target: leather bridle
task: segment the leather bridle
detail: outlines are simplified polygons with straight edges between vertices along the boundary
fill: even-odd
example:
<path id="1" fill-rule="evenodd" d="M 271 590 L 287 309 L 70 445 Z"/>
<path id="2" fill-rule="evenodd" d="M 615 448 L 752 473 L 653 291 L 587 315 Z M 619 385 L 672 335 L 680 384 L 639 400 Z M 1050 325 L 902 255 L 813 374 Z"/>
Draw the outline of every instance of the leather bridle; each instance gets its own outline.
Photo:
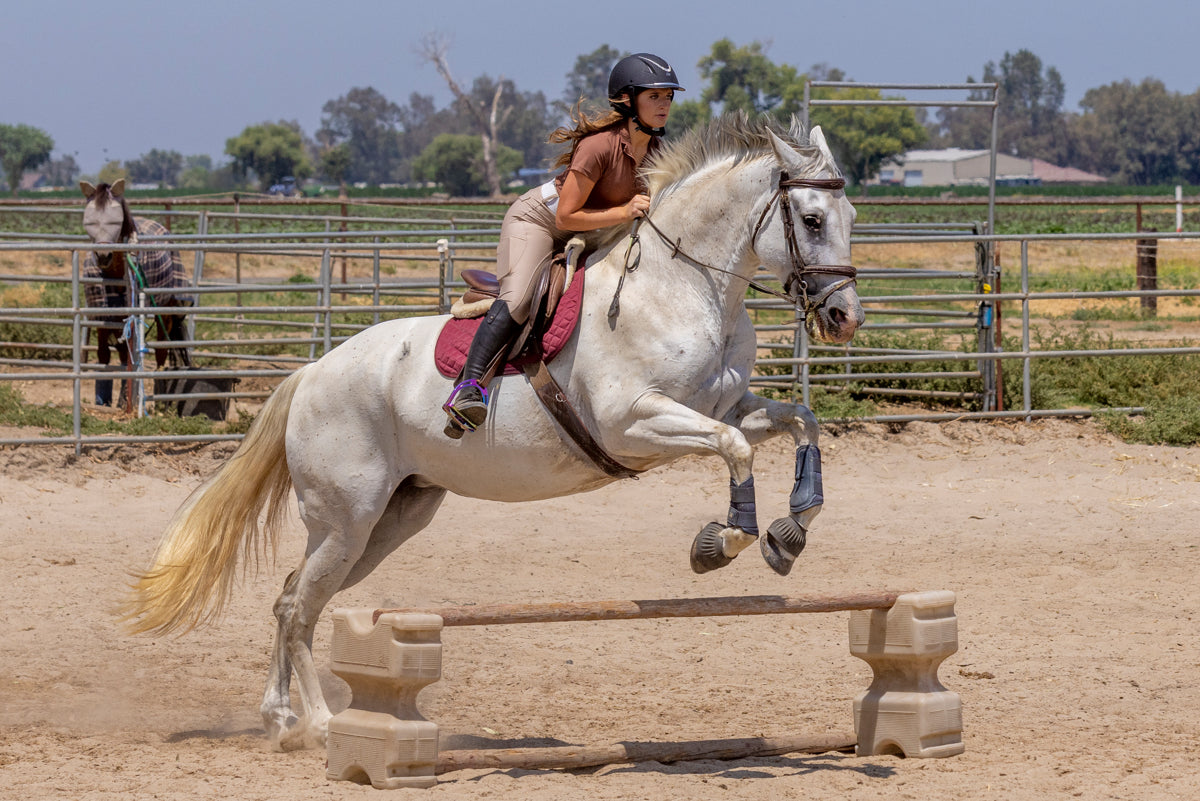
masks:
<path id="1" fill-rule="evenodd" d="M 793 188 L 806 188 L 833 191 L 844 190 L 845 182 L 844 178 L 791 178 L 786 171 L 781 171 L 777 190 L 764 208 L 755 226 L 751 241 L 752 248 L 772 207 L 778 203 L 785 231 L 785 242 L 793 269 L 784 284 L 785 294 L 804 312 L 806 329 L 811 333 L 812 315 L 834 293 L 848 286 L 856 284 L 857 269 L 851 265 L 817 264 L 806 263 L 801 254 L 788 192 Z M 846 276 L 840 281 L 834 282 L 813 299 L 809 297 L 806 275 L 826 274 Z"/>
<path id="2" fill-rule="evenodd" d="M 636 270 L 640 261 L 640 246 L 638 228 L 643 221 L 665 242 L 672 247 L 671 258 L 682 257 L 700 267 L 740 278 L 757 291 L 782 299 L 794 305 L 802 311 L 806 330 L 812 335 L 817 310 L 837 291 L 856 284 L 857 269 L 852 265 L 812 264 L 805 262 L 801 254 L 788 193 L 791 188 L 807 188 L 834 191 L 845 189 L 844 178 L 791 178 L 786 171 L 782 171 L 775 191 L 759 216 L 750 242 L 753 246 L 771 209 L 778 203 L 785 231 L 785 241 L 793 270 L 784 283 L 783 293 L 732 272 L 698 261 L 682 250 L 680 238 L 673 241 L 647 216 L 635 219 L 626 253 L 624 268 L 608 312 L 610 320 L 619 313 L 619 296 L 626 273 Z M 843 280 L 834 282 L 814 297 L 810 297 L 806 276 L 824 274 L 845 276 Z M 631 264 L 631 257 L 635 244 L 639 250 Z"/>

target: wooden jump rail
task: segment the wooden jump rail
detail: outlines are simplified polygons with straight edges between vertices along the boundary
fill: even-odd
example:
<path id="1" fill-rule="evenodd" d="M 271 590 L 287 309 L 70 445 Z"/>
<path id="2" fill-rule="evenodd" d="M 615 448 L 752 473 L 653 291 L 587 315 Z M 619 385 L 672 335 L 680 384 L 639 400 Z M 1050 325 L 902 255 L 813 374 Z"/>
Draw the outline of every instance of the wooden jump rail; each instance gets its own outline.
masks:
<path id="1" fill-rule="evenodd" d="M 953 592 L 943 591 L 911 593 L 873 591 L 835 596 L 749 596 L 678 599 L 461 606 L 426 609 L 334 610 L 333 672 L 351 684 L 352 705 L 329 721 L 327 778 L 372 783 L 376 788 L 433 787 L 437 774 L 468 768 L 513 769 L 577 768 L 619 762 L 730 759 L 781 754 L 855 750 L 859 756 L 900 753 L 912 757 L 942 757 L 963 752 L 960 696 L 943 688 L 937 678 L 938 665 L 958 648 Z M 438 752 L 438 725 L 422 717 L 415 702 L 419 691 L 441 678 L 442 627 L 669 618 L 840 612 L 850 611 L 850 654 L 869 662 L 875 675 L 870 688 L 853 702 L 855 734 L 846 736 L 749 738 L 672 743 L 627 742 L 609 746 L 575 746 Z"/>
<path id="2" fill-rule="evenodd" d="M 803 613 L 821 613 L 891 608 L 902 592 L 873 591 L 847 595 L 794 597 L 790 596 L 740 596 L 650 600 L 551 603 L 506 604 L 415 609 L 376 609 L 371 617 L 374 625 L 383 614 L 394 613 L 431 614 L 441 616 L 444 627 L 668 618 L 703 617 Z"/>

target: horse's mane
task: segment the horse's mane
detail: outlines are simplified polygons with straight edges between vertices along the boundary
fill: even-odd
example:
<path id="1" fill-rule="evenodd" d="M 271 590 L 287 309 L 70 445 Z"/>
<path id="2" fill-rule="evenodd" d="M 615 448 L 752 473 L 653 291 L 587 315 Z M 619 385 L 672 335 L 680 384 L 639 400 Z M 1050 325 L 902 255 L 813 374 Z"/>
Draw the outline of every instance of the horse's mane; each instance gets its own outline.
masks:
<path id="1" fill-rule="evenodd" d="M 792 177 L 810 177 L 826 169 L 840 175 L 835 164 L 816 146 L 809 142 L 808 132 L 794 119 L 791 130 L 785 130 L 775 119 L 765 115 L 751 118 L 742 112 L 734 112 L 717 118 L 707 125 L 690 130 L 681 139 L 666 143 L 641 170 L 652 196 L 710 165 L 731 158 L 735 163 L 769 155 L 772 151 L 768 131 L 773 132 L 809 160 L 809 167 L 803 174 Z"/>
<path id="2" fill-rule="evenodd" d="M 119 204 L 123 215 L 123 219 L 120 237 L 121 242 L 127 241 L 134 232 L 135 227 L 132 213 L 124 196 L 114 197 L 111 190 L 111 185 L 105 181 L 96 186 L 96 191 L 89 200 L 94 203 L 98 210 L 104 210 L 109 202 L 115 202 Z"/>

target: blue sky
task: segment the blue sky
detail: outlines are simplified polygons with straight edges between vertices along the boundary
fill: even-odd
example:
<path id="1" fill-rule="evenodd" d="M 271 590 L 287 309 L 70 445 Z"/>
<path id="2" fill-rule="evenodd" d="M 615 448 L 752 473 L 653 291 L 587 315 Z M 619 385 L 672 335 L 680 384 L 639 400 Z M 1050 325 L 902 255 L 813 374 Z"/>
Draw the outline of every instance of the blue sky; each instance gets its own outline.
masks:
<path id="1" fill-rule="evenodd" d="M 559 98 L 576 57 L 606 44 L 621 50 L 656 52 L 672 61 L 691 98 L 703 87 L 695 64 L 722 37 L 741 45 L 762 40 L 772 61 L 806 70 L 817 62 L 836 67 L 858 82 L 960 83 L 1007 53 L 1027 48 L 1061 73 L 1067 89 L 1066 109 L 1075 111 L 1085 90 L 1126 79 L 1158 78 L 1172 91 L 1190 94 L 1200 88 L 1200 61 L 1194 40 L 1200 25 L 1200 4 L 1194 0 L 1143 0 L 1132 5 L 1111 0 L 1016 0 L 988 5 L 967 0 L 842 0 L 658 0 L 549 3 L 542 0 L 403 0 L 259 0 L 192 2 L 128 0 L 28 0 L 5 4 L 0 51 L 0 122 L 29 124 L 46 130 L 56 141 L 55 155 L 73 154 L 85 172 L 95 173 L 106 160 L 130 160 L 155 147 L 223 159 L 224 140 L 259 122 L 295 118 L 310 136 L 319 126 L 323 103 L 359 86 L 372 86 L 395 102 L 404 103 L 412 92 L 433 95 L 441 107 L 450 95 L 436 71 L 416 54 L 422 36 L 435 31 L 448 38 L 450 68 L 463 85 L 484 74 L 509 78 L 521 89 Z"/>

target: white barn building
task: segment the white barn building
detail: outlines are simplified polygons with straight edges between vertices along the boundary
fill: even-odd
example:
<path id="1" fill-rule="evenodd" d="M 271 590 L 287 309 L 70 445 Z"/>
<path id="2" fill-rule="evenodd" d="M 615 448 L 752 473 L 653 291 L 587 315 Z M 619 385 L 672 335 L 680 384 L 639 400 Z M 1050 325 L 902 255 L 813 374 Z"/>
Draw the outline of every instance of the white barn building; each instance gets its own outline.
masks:
<path id="1" fill-rule="evenodd" d="M 940 186 L 987 185 L 990 172 L 990 151 L 985 149 L 976 150 L 957 148 L 939 150 L 912 150 L 883 164 L 876 176 L 866 181 L 868 185 Z M 1027 159 L 997 152 L 996 161 L 996 180 L 998 185 L 1036 185 L 1044 183 L 1089 183 L 1104 182 L 1106 178 L 1071 168 L 1060 168 L 1038 159 Z"/>

